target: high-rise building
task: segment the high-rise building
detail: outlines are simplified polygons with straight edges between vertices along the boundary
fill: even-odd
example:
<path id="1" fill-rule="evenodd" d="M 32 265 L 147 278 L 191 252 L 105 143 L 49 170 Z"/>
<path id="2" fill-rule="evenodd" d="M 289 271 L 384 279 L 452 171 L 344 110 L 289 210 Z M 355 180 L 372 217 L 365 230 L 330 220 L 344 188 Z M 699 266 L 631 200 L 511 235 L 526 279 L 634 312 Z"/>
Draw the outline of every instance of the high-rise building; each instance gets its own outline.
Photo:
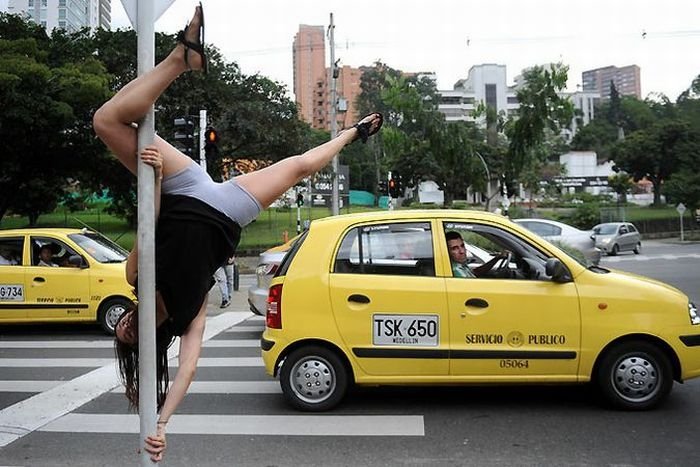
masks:
<path id="1" fill-rule="evenodd" d="M 622 95 L 634 96 L 641 100 L 641 90 L 640 69 L 636 64 L 623 67 L 608 66 L 606 67 L 584 71 L 582 74 L 583 90 L 600 93 L 601 99 L 609 99 L 610 95 L 610 82 L 614 83 L 617 92 Z"/>
<path id="2" fill-rule="evenodd" d="M 36 23 L 50 31 L 56 28 L 64 29 L 70 32 L 76 31 L 85 27 L 110 29 L 111 23 L 111 0 L 8 0 L 5 12 L 12 14 L 23 14 Z"/>
<path id="3" fill-rule="evenodd" d="M 331 104 L 330 67 L 325 67 L 325 39 L 323 26 L 299 25 L 299 31 L 295 36 L 293 44 L 294 90 L 296 102 L 299 106 L 301 118 L 310 124 L 313 128 L 330 130 L 331 125 L 330 114 Z M 356 100 L 361 91 L 360 84 L 362 70 L 348 66 L 340 66 L 338 70 L 336 81 L 336 95 L 337 99 L 336 116 L 338 130 L 352 126 L 358 118 L 356 110 Z"/>
<path id="4" fill-rule="evenodd" d="M 322 111 L 327 98 L 324 94 L 324 86 L 326 69 L 325 64 L 324 26 L 300 25 L 298 33 L 294 36 L 293 47 L 294 91 L 296 102 L 300 109 L 300 114 L 303 120 L 309 123 L 313 128 L 325 128 L 325 116 Z"/>

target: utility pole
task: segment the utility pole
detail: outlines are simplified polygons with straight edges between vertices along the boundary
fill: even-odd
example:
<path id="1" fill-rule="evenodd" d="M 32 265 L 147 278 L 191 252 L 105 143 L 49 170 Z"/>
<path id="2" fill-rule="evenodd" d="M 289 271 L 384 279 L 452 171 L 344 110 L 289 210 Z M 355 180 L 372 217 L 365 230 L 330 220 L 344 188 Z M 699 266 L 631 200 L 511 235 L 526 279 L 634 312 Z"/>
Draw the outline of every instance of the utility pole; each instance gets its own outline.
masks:
<path id="1" fill-rule="evenodd" d="M 334 27 L 333 13 L 330 13 L 330 25 L 328 30 L 330 46 L 330 72 L 329 76 L 330 80 L 330 128 L 331 140 L 337 136 L 337 120 L 336 116 L 337 106 L 336 83 L 336 79 L 338 75 L 335 59 Z M 339 158 L 336 154 L 332 161 L 332 197 L 331 201 L 332 215 L 339 215 L 339 191 L 338 172 Z"/>

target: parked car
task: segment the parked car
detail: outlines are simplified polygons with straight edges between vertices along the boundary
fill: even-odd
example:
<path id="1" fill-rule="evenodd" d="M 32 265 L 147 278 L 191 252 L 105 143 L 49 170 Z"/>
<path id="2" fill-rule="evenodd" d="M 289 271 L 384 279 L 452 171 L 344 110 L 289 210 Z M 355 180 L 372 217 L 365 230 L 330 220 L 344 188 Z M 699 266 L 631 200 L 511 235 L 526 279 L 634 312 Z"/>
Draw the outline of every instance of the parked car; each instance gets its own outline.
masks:
<path id="1" fill-rule="evenodd" d="M 595 383 L 611 405 L 630 410 L 652 409 L 668 396 L 674 382 L 700 377 L 700 317 L 694 304 L 681 291 L 652 279 L 593 266 L 588 268 L 549 242 L 500 215 L 474 211 L 448 210 L 401 210 L 335 216 L 313 221 L 284 257 L 270 286 L 265 328 L 261 340 L 262 355 L 267 373 L 278 378 L 285 398 L 297 410 L 326 411 L 339 404 L 350 386 L 453 384 Z M 453 278 L 445 236 L 447 231 L 455 231 L 490 251 L 510 250 L 516 271 L 496 271 L 481 278 Z M 411 254 L 399 256 L 403 237 L 410 234 L 417 242 Z M 506 263 L 496 269 L 511 268 Z"/>
<path id="2" fill-rule="evenodd" d="M 98 322 L 105 332 L 113 334 L 115 324 L 123 312 L 134 304 L 136 298 L 125 277 L 125 264 L 128 253 L 117 244 L 95 232 L 85 229 L 16 229 L 0 231 L 0 255 L 7 261 L 0 261 L 0 324 L 16 324 L 62 322 Z M 55 267 L 40 265 L 40 253 L 50 251 L 50 257 L 43 264 L 55 264 Z"/>
<path id="3" fill-rule="evenodd" d="M 588 262 L 593 265 L 598 265 L 601 257 L 601 252 L 596 246 L 595 240 L 591 231 L 584 231 L 560 222 L 546 219 L 524 218 L 522 219 L 515 219 L 514 222 L 524 227 L 545 239 L 552 242 L 559 242 L 582 252 Z"/>
<path id="4" fill-rule="evenodd" d="M 603 251 L 608 255 L 616 255 L 622 251 L 632 251 L 636 254 L 640 254 L 642 246 L 641 243 L 641 237 L 637 229 L 633 224 L 624 222 L 615 222 L 611 223 L 605 223 L 597 225 L 593 228 L 593 233 L 595 240 L 596 247 Z"/>
<path id="5" fill-rule="evenodd" d="M 267 304 L 268 291 L 270 282 L 283 258 L 287 252 L 298 238 L 297 235 L 287 242 L 281 245 L 268 249 L 259 255 L 258 264 L 255 269 L 256 283 L 248 289 L 248 301 L 250 309 L 253 313 L 261 316 L 265 316 Z"/>

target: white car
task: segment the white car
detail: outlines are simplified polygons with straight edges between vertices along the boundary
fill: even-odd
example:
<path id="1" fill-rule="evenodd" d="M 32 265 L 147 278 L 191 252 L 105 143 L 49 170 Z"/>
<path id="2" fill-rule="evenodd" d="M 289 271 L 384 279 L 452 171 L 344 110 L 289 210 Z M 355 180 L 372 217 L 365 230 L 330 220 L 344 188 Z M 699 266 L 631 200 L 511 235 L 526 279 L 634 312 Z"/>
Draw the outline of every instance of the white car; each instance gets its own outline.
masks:
<path id="1" fill-rule="evenodd" d="M 521 219 L 513 219 L 514 222 L 524 227 L 545 239 L 552 242 L 559 242 L 582 252 L 588 262 L 593 265 L 598 265 L 601 257 L 601 250 L 596 247 L 595 238 L 591 231 L 584 231 L 560 222 L 546 219 L 526 218 Z"/>

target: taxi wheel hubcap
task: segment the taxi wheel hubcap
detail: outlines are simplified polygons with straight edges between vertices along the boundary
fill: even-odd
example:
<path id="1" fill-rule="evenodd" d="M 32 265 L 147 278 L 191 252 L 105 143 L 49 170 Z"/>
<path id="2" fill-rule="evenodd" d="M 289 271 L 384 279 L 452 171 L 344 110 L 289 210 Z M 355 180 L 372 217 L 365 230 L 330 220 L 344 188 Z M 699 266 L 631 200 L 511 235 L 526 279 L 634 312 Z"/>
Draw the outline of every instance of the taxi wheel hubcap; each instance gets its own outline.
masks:
<path id="1" fill-rule="evenodd" d="M 298 398 L 310 403 L 317 403 L 326 400 L 334 392 L 336 385 L 335 373 L 331 364 L 326 360 L 317 356 L 310 356 L 300 360 L 295 364 L 290 373 L 290 384 Z"/>
<path id="2" fill-rule="evenodd" d="M 110 306 L 107 311 L 105 319 L 108 326 L 109 326 L 113 331 L 121 315 L 126 311 L 126 307 L 120 303 Z"/>
<path id="3" fill-rule="evenodd" d="M 613 369 L 612 378 L 613 386 L 620 397 L 626 400 L 636 402 L 643 402 L 653 397 L 659 389 L 659 373 L 653 361 L 641 356 L 626 356 L 619 360 Z"/>

